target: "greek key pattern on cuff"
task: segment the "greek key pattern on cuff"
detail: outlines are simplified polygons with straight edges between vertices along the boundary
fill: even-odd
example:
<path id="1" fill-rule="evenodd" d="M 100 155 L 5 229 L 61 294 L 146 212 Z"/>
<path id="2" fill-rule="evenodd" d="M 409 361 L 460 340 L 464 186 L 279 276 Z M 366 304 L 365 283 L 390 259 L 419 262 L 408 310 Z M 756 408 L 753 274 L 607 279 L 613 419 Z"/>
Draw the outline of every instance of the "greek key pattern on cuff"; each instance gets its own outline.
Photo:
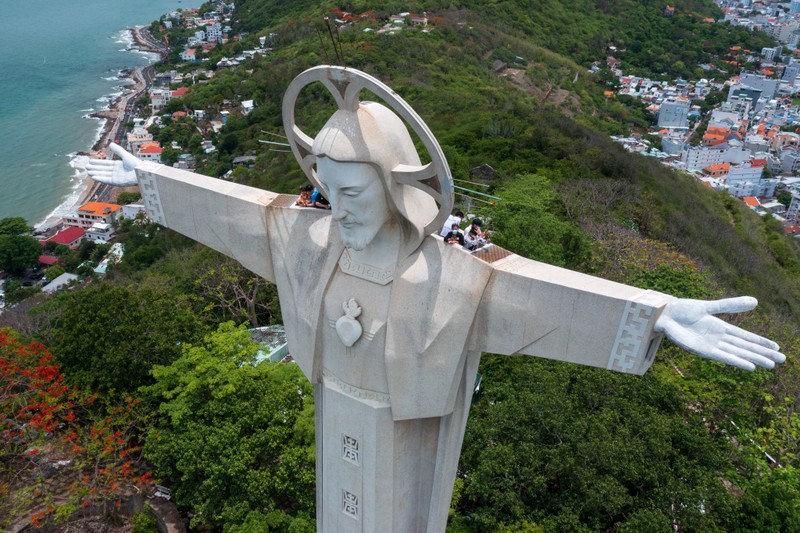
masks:
<path id="1" fill-rule="evenodd" d="M 628 301 L 624 310 L 608 363 L 607 369 L 628 373 L 633 373 L 640 364 L 645 355 L 642 344 L 647 343 L 649 347 L 649 337 L 645 337 L 647 333 L 652 328 L 651 324 L 657 307 L 665 302 L 660 294 L 649 291 L 645 291 Z"/>
<path id="2" fill-rule="evenodd" d="M 156 182 L 155 175 L 146 171 L 138 170 L 137 174 L 140 186 L 140 190 L 144 204 L 150 219 L 159 224 L 167 226 Z"/>

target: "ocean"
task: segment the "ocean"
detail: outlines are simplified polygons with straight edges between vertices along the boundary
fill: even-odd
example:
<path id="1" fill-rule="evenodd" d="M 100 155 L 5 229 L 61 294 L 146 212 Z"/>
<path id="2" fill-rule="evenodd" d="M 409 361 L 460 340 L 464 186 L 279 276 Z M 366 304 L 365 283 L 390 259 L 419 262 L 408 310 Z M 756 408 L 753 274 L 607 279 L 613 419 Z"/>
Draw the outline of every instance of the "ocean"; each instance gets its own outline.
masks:
<path id="1" fill-rule="evenodd" d="M 82 182 L 71 163 L 78 152 L 87 152 L 98 139 L 103 122 L 89 117 L 90 113 L 104 109 L 120 94 L 126 81 L 121 78 L 121 70 L 143 65 L 155 60 L 154 55 L 131 50 L 127 28 L 149 24 L 163 14 L 182 8 L 197 7 L 201 2 L 184 4 L 179 0 L 82 0 L 76 2 L 55 2 L 51 0 L 28 0 L 24 2 L 3 1 L 4 12 L 0 22 L 0 84 L 4 91 L 0 97 L 0 217 L 21 216 L 34 226 L 54 214 L 66 214 L 77 200 Z"/>

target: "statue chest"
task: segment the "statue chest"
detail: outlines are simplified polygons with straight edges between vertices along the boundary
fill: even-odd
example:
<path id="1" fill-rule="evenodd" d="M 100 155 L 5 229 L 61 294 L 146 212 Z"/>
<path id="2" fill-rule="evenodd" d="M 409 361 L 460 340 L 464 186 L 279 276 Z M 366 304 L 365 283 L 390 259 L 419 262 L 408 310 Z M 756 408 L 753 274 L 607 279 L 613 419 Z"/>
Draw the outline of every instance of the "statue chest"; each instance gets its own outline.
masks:
<path id="1" fill-rule="evenodd" d="M 362 389 L 366 395 L 372 392 L 388 395 L 388 390 L 385 361 L 386 327 L 392 284 L 381 285 L 346 274 L 337 268 L 324 295 L 318 345 L 321 349 L 323 374 L 327 381 L 340 382 L 339 385 Z"/>

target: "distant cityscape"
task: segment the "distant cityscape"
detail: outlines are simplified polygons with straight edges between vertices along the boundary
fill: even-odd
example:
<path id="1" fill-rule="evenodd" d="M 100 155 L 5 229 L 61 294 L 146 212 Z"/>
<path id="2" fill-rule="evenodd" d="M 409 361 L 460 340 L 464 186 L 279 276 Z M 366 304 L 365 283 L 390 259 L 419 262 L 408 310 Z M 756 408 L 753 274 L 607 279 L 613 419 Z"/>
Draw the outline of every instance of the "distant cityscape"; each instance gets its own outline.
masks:
<path id="1" fill-rule="evenodd" d="M 789 3 L 716 0 L 725 15 L 721 20 L 705 19 L 706 23 L 728 23 L 755 31 L 765 31 L 781 44 L 760 50 L 743 50 L 738 46 L 731 47 L 728 58 L 720 60 L 724 69 L 710 63 L 698 65 L 711 76 L 715 71 L 737 69 L 737 73 L 722 83 L 708 79 L 660 81 L 625 74 L 625 63 L 615 56 L 616 49 L 610 50 L 605 64 L 618 78 L 617 91 L 607 91 L 605 96 L 625 95 L 640 99 L 657 118 L 657 126 L 646 136 L 635 134 L 629 137 L 612 136 L 629 151 L 657 158 L 665 165 L 688 173 L 712 188 L 727 191 L 761 214 L 773 216 L 783 223 L 786 233 L 800 237 L 800 109 L 800 62 L 797 49 L 800 38 L 800 0 L 793 0 Z M 705 114 L 697 103 L 716 91 L 727 91 L 727 98 Z M 760 65 L 757 71 L 739 70 L 741 64 Z M 667 6 L 663 16 L 675 16 L 675 8 Z M 601 67 L 596 63 L 591 70 L 598 72 Z M 656 135 L 660 140 L 660 148 L 652 138 Z"/>

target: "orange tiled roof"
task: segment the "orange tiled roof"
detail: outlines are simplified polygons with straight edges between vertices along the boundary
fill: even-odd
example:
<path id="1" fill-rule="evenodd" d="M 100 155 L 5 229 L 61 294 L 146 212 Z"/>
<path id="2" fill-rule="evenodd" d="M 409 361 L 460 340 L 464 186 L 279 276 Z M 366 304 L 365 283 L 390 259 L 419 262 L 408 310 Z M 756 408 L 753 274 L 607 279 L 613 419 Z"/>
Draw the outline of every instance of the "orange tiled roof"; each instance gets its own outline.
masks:
<path id="1" fill-rule="evenodd" d="M 90 202 L 85 204 L 79 208 L 79 211 L 84 212 L 88 212 L 94 215 L 104 215 L 107 208 L 111 214 L 112 213 L 115 212 L 121 208 L 121 205 L 109 203 L 101 202 Z"/>
<path id="2" fill-rule="evenodd" d="M 149 143 L 145 143 L 140 147 L 139 154 L 159 154 L 163 152 L 161 146 L 156 142 Z"/>
<path id="3" fill-rule="evenodd" d="M 723 163 L 721 164 L 714 164 L 707 167 L 704 169 L 710 172 L 720 171 L 722 170 L 726 171 L 729 171 L 730 167 L 730 163 Z"/>
<path id="4" fill-rule="evenodd" d="M 743 197 L 743 200 L 748 206 L 753 207 L 758 207 L 761 205 L 759 200 L 755 197 L 751 196 L 745 196 L 747 197 Z"/>

